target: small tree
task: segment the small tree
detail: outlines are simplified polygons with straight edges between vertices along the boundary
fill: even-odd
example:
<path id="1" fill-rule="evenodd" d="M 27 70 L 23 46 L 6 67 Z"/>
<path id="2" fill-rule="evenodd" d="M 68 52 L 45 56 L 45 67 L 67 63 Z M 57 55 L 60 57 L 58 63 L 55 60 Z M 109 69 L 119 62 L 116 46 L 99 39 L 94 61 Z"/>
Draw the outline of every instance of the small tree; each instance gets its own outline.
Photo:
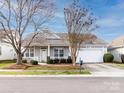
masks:
<path id="1" fill-rule="evenodd" d="M 34 38 L 38 33 L 38 30 L 42 28 L 40 27 L 43 27 L 43 24 L 47 22 L 52 16 L 54 12 L 53 13 L 54 7 L 54 3 L 49 0 L 1 0 L 0 3 L 0 26 L 2 30 L 0 31 L 4 31 L 4 32 L 6 35 L 6 40 L 4 39 L 3 38 L 4 42 L 11 44 L 15 51 L 17 55 L 17 64 L 21 64 L 22 62 L 22 56 L 29 46 Z M 25 48 L 22 48 L 22 46 L 23 40 L 26 32 L 27 34 L 30 30 L 34 32 L 34 34 L 32 35 L 30 40 L 26 43 Z"/>
<path id="2" fill-rule="evenodd" d="M 78 50 L 79 50 L 82 43 L 89 40 L 94 40 L 92 39 L 97 38 L 95 36 L 90 33 L 97 27 L 94 24 L 96 19 L 91 15 L 93 14 L 89 12 L 89 10 L 84 7 L 83 8 L 79 5 L 78 4 L 78 0 L 77 1 L 75 0 L 74 1 L 72 4 L 65 8 L 64 9 L 65 20 L 68 32 L 68 38 L 70 45 L 71 50 L 71 54 L 73 65 L 75 65 L 77 56 L 78 54 Z"/>

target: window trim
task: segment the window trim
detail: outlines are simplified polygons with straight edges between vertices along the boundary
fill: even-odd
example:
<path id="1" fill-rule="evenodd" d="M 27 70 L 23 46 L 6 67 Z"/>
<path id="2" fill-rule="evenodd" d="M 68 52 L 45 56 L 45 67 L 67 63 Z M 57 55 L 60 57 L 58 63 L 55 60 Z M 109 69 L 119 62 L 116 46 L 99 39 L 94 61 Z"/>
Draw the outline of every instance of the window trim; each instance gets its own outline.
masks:
<path id="1" fill-rule="evenodd" d="M 63 58 L 64 56 L 64 48 L 54 48 L 54 55 L 55 58 Z M 62 53 L 60 53 L 61 49 L 63 51 L 63 56 L 60 56 Z M 55 54 L 56 53 L 55 50 L 57 50 L 57 54 Z M 58 56 L 55 56 L 56 55 Z"/>
<path id="2" fill-rule="evenodd" d="M 34 57 L 34 48 L 29 48 L 26 50 L 26 52 L 25 52 L 25 57 Z M 33 52 L 30 51 L 33 50 Z M 28 56 L 26 54 L 28 54 Z M 33 54 L 33 56 L 31 56 Z M 31 54 L 31 53 L 33 53 Z"/>

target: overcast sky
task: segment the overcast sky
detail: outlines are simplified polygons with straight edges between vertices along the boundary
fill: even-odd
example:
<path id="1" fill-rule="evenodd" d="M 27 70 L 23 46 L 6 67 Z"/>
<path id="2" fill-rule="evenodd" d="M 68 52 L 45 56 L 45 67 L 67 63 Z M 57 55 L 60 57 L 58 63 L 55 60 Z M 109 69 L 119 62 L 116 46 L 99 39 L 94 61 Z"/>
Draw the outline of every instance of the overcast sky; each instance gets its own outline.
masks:
<path id="1" fill-rule="evenodd" d="M 99 25 L 99 29 L 97 29 L 94 33 L 99 37 L 100 37 L 105 40 L 109 42 L 118 37 L 123 35 L 124 33 L 124 0 L 80 0 L 80 4 L 85 6 L 89 8 L 92 8 L 92 11 L 94 15 L 97 19 L 97 24 Z M 72 2 L 72 0 L 56 0 L 57 9 L 56 12 L 55 16 L 52 20 L 48 25 L 49 28 L 53 31 L 59 32 L 63 32 L 67 31 L 66 28 L 64 20 L 63 10 L 68 4 Z"/>

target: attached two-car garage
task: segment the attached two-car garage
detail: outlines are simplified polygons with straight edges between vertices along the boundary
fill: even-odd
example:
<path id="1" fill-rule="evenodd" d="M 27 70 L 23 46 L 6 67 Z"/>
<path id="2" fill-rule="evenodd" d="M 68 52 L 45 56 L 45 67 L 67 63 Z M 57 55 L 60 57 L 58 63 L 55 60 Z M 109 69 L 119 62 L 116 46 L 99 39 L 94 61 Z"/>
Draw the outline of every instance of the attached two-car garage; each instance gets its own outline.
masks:
<path id="1" fill-rule="evenodd" d="M 83 60 L 83 63 L 102 63 L 103 61 L 103 56 L 107 51 L 107 49 L 103 47 L 104 48 L 81 48 L 79 51 L 78 58 L 77 56 L 77 61 L 78 63 L 80 59 Z"/>

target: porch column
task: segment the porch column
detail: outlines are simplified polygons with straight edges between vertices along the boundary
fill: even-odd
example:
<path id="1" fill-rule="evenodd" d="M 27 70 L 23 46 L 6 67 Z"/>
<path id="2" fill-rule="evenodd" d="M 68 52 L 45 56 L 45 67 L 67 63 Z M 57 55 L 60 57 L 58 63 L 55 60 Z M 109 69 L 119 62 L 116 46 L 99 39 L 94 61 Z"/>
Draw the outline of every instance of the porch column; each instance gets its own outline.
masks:
<path id="1" fill-rule="evenodd" d="M 34 61 L 35 59 L 35 45 L 34 48 L 34 52 L 33 50 L 34 54 Z"/>
<path id="2" fill-rule="evenodd" d="M 71 46 L 69 46 L 69 56 L 71 56 Z"/>
<path id="3" fill-rule="evenodd" d="M 50 57 L 50 45 L 48 45 L 48 57 Z"/>

